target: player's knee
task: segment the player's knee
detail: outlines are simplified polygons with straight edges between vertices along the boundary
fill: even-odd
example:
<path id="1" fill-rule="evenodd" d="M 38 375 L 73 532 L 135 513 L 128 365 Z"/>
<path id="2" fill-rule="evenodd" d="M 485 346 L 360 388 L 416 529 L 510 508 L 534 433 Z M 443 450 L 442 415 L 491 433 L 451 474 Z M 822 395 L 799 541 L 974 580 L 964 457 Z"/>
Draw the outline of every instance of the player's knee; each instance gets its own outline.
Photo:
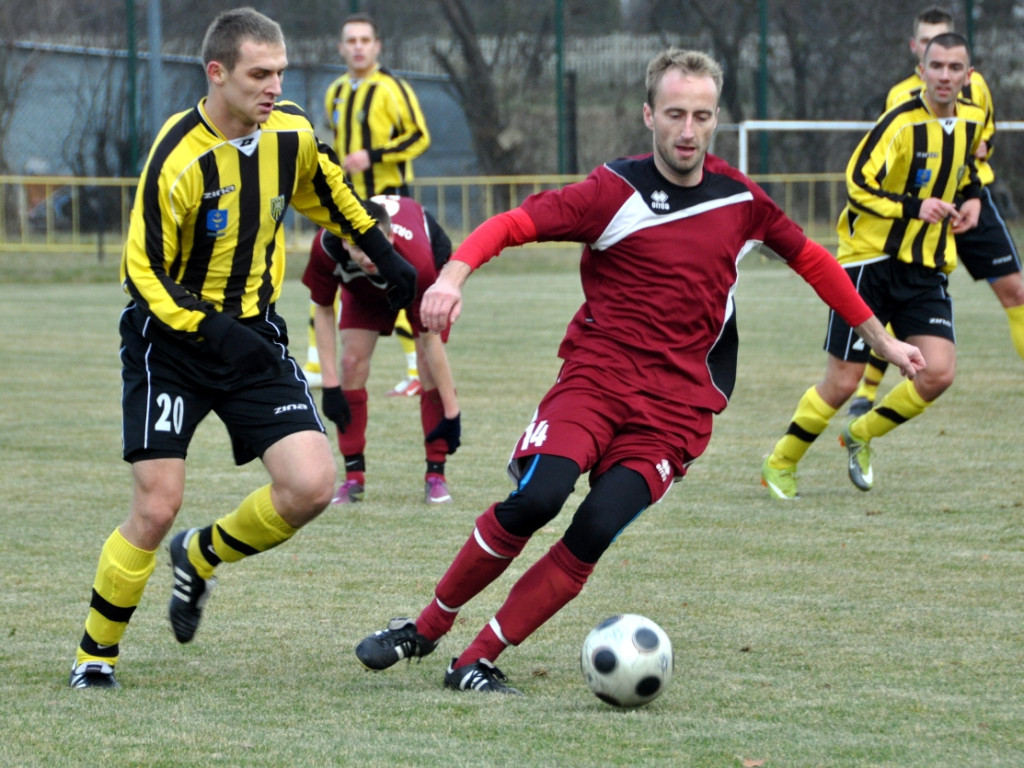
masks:
<path id="1" fill-rule="evenodd" d="M 630 521 L 622 519 L 616 510 L 601 511 L 596 504 L 588 507 L 586 500 L 578 510 L 564 536 L 565 543 L 570 552 L 583 562 L 596 563 Z"/>
<path id="2" fill-rule="evenodd" d="M 309 522 L 322 512 L 329 504 L 333 496 L 336 470 L 332 461 L 325 462 L 310 462 L 299 471 L 276 479 L 273 485 L 273 496 L 276 510 L 289 525 L 298 528 Z"/>
<path id="3" fill-rule="evenodd" d="M 556 517 L 573 490 L 580 473 L 578 466 L 571 460 L 559 457 L 541 456 L 529 474 L 528 479 L 520 483 L 519 488 L 496 507 L 495 514 L 500 524 L 511 533 L 518 535 L 530 535 Z"/>

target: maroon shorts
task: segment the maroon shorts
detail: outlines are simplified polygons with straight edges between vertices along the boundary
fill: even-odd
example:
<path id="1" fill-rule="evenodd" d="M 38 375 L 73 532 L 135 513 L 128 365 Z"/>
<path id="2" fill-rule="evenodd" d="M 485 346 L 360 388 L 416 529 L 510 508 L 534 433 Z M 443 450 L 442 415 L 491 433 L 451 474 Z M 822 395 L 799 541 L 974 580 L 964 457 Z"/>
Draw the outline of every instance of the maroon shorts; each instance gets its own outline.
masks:
<path id="1" fill-rule="evenodd" d="M 360 279 L 348 284 L 343 284 L 341 292 L 341 311 L 338 324 L 340 329 L 359 329 L 375 331 L 385 336 L 391 335 L 399 312 L 389 308 L 384 290 L 374 286 L 367 280 Z M 406 310 L 413 337 L 418 337 L 427 332 L 419 313 L 422 294 L 417 294 L 411 306 Z M 447 342 L 450 328 L 442 332 L 442 341 Z"/>
<path id="2" fill-rule="evenodd" d="M 518 480 L 519 459 L 539 454 L 560 456 L 574 460 L 584 472 L 591 472 L 591 482 L 612 466 L 621 464 L 641 474 L 647 481 L 653 502 L 661 499 L 673 483 L 685 476 L 686 468 L 704 452 L 711 436 L 713 415 L 710 410 L 670 402 L 639 392 L 634 383 L 608 372 L 578 363 L 565 362 L 555 384 L 543 398 L 532 421 L 514 448 L 509 467 L 513 479 Z"/>

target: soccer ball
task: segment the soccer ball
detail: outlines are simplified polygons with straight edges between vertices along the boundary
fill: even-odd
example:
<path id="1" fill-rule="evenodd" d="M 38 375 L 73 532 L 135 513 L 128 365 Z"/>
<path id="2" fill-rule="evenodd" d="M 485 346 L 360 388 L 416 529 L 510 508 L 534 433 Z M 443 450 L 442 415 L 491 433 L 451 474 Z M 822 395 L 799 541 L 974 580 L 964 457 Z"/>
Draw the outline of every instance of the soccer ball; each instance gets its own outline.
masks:
<path id="1" fill-rule="evenodd" d="M 610 705 L 627 708 L 644 705 L 658 697 L 670 682 L 674 665 L 674 658 L 671 642 L 666 633 L 653 621 L 637 614 L 622 614 L 605 619 L 589 633 L 582 647 L 580 659 L 581 672 L 587 684 L 596 696 Z"/>

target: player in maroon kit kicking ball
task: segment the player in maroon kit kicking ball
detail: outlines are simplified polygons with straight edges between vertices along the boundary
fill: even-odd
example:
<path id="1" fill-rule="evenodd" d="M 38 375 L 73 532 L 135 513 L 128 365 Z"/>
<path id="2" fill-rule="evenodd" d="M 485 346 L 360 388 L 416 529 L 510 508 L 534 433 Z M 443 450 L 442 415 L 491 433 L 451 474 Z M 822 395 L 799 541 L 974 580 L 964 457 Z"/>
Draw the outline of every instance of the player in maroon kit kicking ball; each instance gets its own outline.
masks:
<path id="1" fill-rule="evenodd" d="M 385 669 L 403 658 L 428 655 L 452 626 L 460 608 L 498 577 L 523 549 L 531 535 L 557 516 L 582 473 L 589 472 L 590 489 L 561 539 L 514 583 L 503 605 L 445 672 L 444 684 L 453 689 L 517 694 L 493 663 L 506 647 L 518 645 L 579 593 L 594 567 L 621 530 L 666 493 L 708 446 L 714 414 L 724 410 L 735 379 L 737 336 L 733 298 L 740 258 L 763 242 L 778 254 L 873 347 L 909 377 L 925 365 L 919 350 L 888 335 L 829 252 L 810 240 L 753 181 L 707 152 L 717 123 L 722 77 L 720 65 L 703 53 L 671 49 L 654 58 L 648 68 L 644 121 L 653 134 L 653 154 L 607 163 L 576 184 L 530 196 L 520 207 L 489 219 L 467 238 L 423 298 L 420 315 L 430 330 L 445 330 L 461 314 L 461 287 L 472 271 L 505 248 L 533 241 L 584 242 L 581 269 L 584 303 L 573 318 L 560 347 L 563 369 L 515 448 L 509 469 L 519 486 L 508 498 L 488 508 L 436 587 L 433 598 L 416 619 L 397 619 L 356 646 L 357 659 L 369 669 Z"/>

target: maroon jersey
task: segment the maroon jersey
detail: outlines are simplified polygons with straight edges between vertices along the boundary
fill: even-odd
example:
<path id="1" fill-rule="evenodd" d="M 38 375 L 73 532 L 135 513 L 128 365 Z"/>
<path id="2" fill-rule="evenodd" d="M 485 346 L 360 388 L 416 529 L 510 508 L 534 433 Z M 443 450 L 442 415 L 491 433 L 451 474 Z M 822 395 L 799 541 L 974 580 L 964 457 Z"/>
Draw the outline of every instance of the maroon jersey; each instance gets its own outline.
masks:
<path id="1" fill-rule="evenodd" d="M 322 306 L 331 306 L 340 284 L 342 288 L 343 313 L 358 311 L 367 318 L 381 314 L 391 318 L 388 326 L 386 318 L 380 321 L 389 333 L 397 313 L 388 309 L 386 298 L 387 283 L 382 277 L 365 273 L 351 260 L 339 263 L 328 255 L 321 243 L 322 229 L 313 239 L 309 260 L 301 280 L 310 290 L 312 302 Z M 394 196 L 379 196 L 372 199 L 386 208 L 391 219 L 394 249 L 418 271 L 416 296 L 408 310 L 410 322 L 419 333 L 425 330 L 419 318 L 419 308 L 423 292 L 436 280 L 437 271 L 428 218 L 424 209 L 413 198 Z M 340 324 L 344 327 L 364 327 L 357 319 L 355 325 Z"/>
<path id="2" fill-rule="evenodd" d="M 733 296 L 738 278 L 738 265 L 743 256 L 763 243 L 786 259 L 797 257 L 807 240 L 802 230 L 752 181 L 717 157 L 707 155 L 702 182 L 695 187 L 680 187 L 667 182 L 656 170 L 651 156 L 621 159 L 597 168 L 582 182 L 529 196 L 521 206 L 536 225 L 537 240 L 585 242 L 580 269 L 585 301 L 571 321 L 558 353 L 564 360 L 599 366 L 630 382 L 636 390 L 665 400 L 721 412 L 734 386 L 738 340 Z"/>

